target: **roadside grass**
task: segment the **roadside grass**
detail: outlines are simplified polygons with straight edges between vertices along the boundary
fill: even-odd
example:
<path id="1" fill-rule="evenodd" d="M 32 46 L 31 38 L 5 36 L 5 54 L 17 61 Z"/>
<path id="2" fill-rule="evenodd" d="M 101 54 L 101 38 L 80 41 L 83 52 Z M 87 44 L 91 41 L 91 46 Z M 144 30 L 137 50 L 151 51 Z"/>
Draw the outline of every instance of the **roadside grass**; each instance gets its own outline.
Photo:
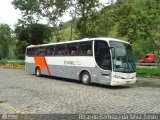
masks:
<path id="1" fill-rule="evenodd" d="M 25 62 L 23 61 L 0 61 L 0 65 L 12 65 L 16 66 L 17 65 L 25 65 Z"/>
<path id="2" fill-rule="evenodd" d="M 142 77 L 153 78 L 151 77 L 155 78 L 153 77 L 157 78 L 160 78 L 160 67 L 156 67 L 158 68 L 137 68 L 137 77 Z M 145 87 L 156 88 L 160 88 L 160 84 L 152 81 L 138 80 L 137 81 L 135 84 L 136 87 Z"/>
<path id="3" fill-rule="evenodd" d="M 140 77 L 160 77 L 160 67 L 156 67 L 158 68 L 137 68 L 137 76 Z"/>
<path id="4" fill-rule="evenodd" d="M 156 83 L 150 81 L 138 80 L 135 84 L 136 87 L 147 87 L 156 88 L 160 88 L 160 84 L 156 84 Z"/>

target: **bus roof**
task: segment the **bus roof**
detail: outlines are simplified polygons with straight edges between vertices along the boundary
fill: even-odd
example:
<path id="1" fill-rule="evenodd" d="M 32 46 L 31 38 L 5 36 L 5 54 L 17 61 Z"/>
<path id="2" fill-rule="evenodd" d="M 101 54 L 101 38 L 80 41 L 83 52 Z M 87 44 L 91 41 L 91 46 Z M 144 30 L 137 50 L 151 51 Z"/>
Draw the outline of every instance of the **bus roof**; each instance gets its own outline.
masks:
<path id="1" fill-rule="evenodd" d="M 112 38 L 100 37 L 96 37 L 98 38 L 87 38 L 76 40 L 68 41 L 53 43 L 43 44 L 35 45 L 31 45 L 26 47 L 28 48 L 35 47 L 46 46 L 53 45 L 64 44 L 69 43 L 80 42 L 92 40 L 99 40 L 112 41 L 116 41 L 123 42 L 129 44 L 130 44 L 130 43 L 123 40 Z"/>

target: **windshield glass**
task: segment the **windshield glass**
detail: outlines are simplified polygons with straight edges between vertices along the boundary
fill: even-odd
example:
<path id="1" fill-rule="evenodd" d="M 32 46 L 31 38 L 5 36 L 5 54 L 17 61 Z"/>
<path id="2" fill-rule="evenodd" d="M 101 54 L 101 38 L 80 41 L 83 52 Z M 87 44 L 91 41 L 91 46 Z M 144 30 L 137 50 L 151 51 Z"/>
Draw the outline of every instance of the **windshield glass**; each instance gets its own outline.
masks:
<path id="1" fill-rule="evenodd" d="M 113 70 L 117 72 L 124 72 L 128 73 L 135 72 L 136 68 L 135 64 L 134 55 L 133 56 L 131 45 L 126 43 L 114 41 L 110 41 L 109 43 L 111 44 L 109 45 L 115 49 L 112 49 L 113 63 Z"/>

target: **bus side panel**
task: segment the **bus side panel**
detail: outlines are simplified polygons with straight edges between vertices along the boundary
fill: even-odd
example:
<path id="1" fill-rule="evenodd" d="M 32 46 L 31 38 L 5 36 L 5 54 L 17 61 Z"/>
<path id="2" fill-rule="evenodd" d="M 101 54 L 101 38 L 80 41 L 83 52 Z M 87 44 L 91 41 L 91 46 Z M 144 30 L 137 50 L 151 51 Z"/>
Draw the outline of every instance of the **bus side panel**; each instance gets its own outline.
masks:
<path id="1" fill-rule="evenodd" d="M 111 71 L 109 70 L 104 70 L 106 71 L 99 69 L 101 68 L 94 68 L 92 71 L 93 75 L 92 73 L 92 79 L 94 83 L 105 84 L 106 85 L 110 85 L 111 81 Z"/>
<path id="2" fill-rule="evenodd" d="M 100 69 L 99 68 L 91 67 L 76 67 L 76 71 L 77 75 L 76 73 L 76 79 L 79 79 L 79 76 L 82 71 L 84 71 L 84 70 L 89 72 L 91 76 L 91 81 L 92 83 L 96 83 L 110 85 L 111 81 L 111 71 L 103 71 L 103 75 Z"/>
<path id="3" fill-rule="evenodd" d="M 48 71 L 49 70 L 51 76 L 61 77 L 73 79 L 79 80 L 79 76 L 81 71 L 85 70 L 89 72 L 91 76 L 91 82 L 94 83 L 106 84 L 110 84 L 111 76 L 111 71 L 106 71 L 102 70 L 99 68 L 95 67 L 96 65 L 94 61 L 94 58 L 90 56 L 71 57 L 59 57 L 55 56 L 57 57 L 45 57 L 47 66 L 48 66 L 48 70 L 46 66 L 43 71 L 40 72 L 45 75 L 49 75 Z M 35 62 L 33 57 L 27 57 L 26 60 L 26 71 L 31 74 L 34 74 L 35 72 L 35 66 L 36 68 Z"/>
<path id="4" fill-rule="evenodd" d="M 28 62 L 25 63 L 26 65 L 25 69 L 27 73 L 32 74 L 36 73 L 35 72 L 34 68 L 35 70 L 35 64 L 33 63 L 26 63 Z"/>
<path id="5" fill-rule="evenodd" d="M 76 56 L 66 57 L 59 56 L 61 57 L 55 56 L 57 57 L 46 57 L 46 60 L 48 65 L 51 72 L 51 75 L 54 76 L 67 78 L 79 80 L 80 74 L 83 70 L 85 70 L 89 72 L 91 76 L 91 82 L 95 83 L 106 84 L 110 84 L 111 80 L 111 71 L 109 70 L 104 71 L 99 68 L 97 68 L 93 57 L 91 56 Z"/>
<path id="6" fill-rule="evenodd" d="M 26 63 L 28 62 L 25 63 L 26 65 L 25 69 L 27 73 L 31 74 L 35 74 L 35 68 L 37 67 L 35 63 Z M 41 74 L 44 75 L 49 75 L 47 68 L 45 67 L 43 71 L 41 71 Z"/>
<path id="7" fill-rule="evenodd" d="M 75 72 L 76 66 L 69 66 L 55 65 L 49 65 L 49 68 L 51 72 L 51 76 L 62 77 L 66 78 L 75 79 L 75 75 L 76 73 Z"/>
<path id="8" fill-rule="evenodd" d="M 46 67 L 42 70 L 44 71 L 41 71 L 41 74 L 44 75 L 49 75 L 50 77 L 50 75 Z"/>
<path id="9" fill-rule="evenodd" d="M 104 84 L 109 85 L 111 81 L 111 74 L 108 73 L 112 73 L 108 71 L 104 72 L 107 74 L 102 75 L 102 74 L 99 68 L 89 67 L 72 66 L 68 66 L 54 65 L 49 65 L 50 70 L 51 72 L 51 76 L 61 77 L 66 78 L 72 79 L 79 80 L 79 78 L 80 72 L 85 70 L 89 72 L 91 76 L 91 82 L 94 83 Z"/>
<path id="10" fill-rule="evenodd" d="M 68 66 L 54 65 L 49 65 L 50 70 L 51 72 L 51 76 L 54 76 L 59 77 L 72 79 L 79 80 L 79 76 L 81 72 L 85 70 L 89 72 L 91 76 L 91 82 L 94 83 L 104 84 L 109 85 L 111 81 L 111 77 L 110 75 L 112 74 L 108 74 L 111 72 L 106 71 L 106 74 L 102 75 L 102 74 L 99 68 L 89 67 L 72 66 Z"/>
<path id="11" fill-rule="evenodd" d="M 25 71 L 30 74 L 34 74 L 35 72 L 35 66 L 36 68 L 35 64 L 34 59 L 33 57 L 27 57 L 26 55 L 25 62 Z"/>
<path id="12" fill-rule="evenodd" d="M 53 76 L 56 76 L 61 77 L 74 79 L 79 80 L 79 73 L 82 68 L 83 66 L 83 68 L 92 67 L 94 66 L 94 60 L 92 56 L 56 56 L 54 57 L 46 57 L 46 60 L 48 65 L 51 72 L 52 77 Z"/>

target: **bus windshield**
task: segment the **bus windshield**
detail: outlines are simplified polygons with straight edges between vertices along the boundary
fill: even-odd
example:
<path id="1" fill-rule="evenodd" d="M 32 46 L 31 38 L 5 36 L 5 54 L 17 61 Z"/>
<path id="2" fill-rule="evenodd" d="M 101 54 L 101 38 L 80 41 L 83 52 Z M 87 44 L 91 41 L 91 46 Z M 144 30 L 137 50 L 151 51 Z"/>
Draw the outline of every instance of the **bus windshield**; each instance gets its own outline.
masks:
<path id="1" fill-rule="evenodd" d="M 112 55 L 115 57 L 112 57 L 113 61 L 113 70 L 116 72 L 120 72 L 131 73 L 136 71 L 136 69 L 134 57 L 132 50 L 131 45 L 126 43 L 114 41 L 110 41 L 109 43 L 111 44 L 109 45 L 115 49 L 112 49 Z"/>

